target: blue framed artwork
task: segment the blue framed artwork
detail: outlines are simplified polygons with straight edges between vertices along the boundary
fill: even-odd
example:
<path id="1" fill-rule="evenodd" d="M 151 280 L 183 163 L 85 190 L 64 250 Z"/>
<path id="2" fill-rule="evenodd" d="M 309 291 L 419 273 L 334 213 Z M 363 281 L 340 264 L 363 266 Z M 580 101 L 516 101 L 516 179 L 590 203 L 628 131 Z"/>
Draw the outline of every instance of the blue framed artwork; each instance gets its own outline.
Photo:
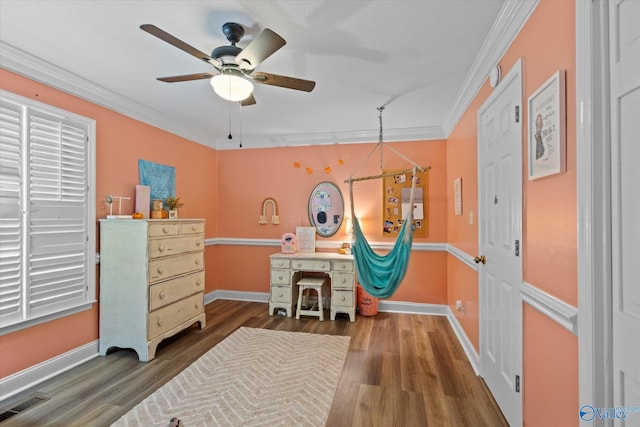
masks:
<path id="1" fill-rule="evenodd" d="M 139 179 L 141 185 L 145 185 L 150 187 L 150 196 L 151 200 L 158 199 L 164 200 L 169 197 L 176 197 L 175 178 L 175 167 L 160 164 L 151 162 L 141 159 L 138 160 L 139 170 Z"/>

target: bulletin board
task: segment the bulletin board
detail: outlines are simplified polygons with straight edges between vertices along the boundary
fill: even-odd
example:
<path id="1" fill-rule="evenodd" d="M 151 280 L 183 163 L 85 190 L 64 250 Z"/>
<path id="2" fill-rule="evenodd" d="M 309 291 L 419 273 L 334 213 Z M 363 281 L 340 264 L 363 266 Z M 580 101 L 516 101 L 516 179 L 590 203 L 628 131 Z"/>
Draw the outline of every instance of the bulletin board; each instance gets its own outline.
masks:
<path id="1" fill-rule="evenodd" d="M 397 237 L 410 208 L 410 198 L 412 183 L 413 170 L 384 170 L 382 199 L 383 212 L 382 216 L 383 220 L 382 236 L 389 237 Z M 413 215 L 414 236 L 424 237 L 428 236 L 428 170 L 425 172 L 417 172 L 417 180 L 414 192 Z"/>

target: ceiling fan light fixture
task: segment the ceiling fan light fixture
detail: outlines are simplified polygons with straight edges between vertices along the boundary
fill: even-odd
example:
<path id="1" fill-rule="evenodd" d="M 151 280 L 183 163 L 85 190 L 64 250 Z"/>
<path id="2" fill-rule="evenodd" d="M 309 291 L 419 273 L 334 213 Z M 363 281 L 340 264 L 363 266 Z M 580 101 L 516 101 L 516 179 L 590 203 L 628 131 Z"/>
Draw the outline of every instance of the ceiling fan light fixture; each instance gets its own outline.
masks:
<path id="1" fill-rule="evenodd" d="M 216 75 L 211 78 L 211 84 L 216 94 L 228 101 L 240 101 L 246 99 L 252 94 L 254 88 L 253 83 L 230 70 L 230 72 L 223 71 L 221 74 Z"/>

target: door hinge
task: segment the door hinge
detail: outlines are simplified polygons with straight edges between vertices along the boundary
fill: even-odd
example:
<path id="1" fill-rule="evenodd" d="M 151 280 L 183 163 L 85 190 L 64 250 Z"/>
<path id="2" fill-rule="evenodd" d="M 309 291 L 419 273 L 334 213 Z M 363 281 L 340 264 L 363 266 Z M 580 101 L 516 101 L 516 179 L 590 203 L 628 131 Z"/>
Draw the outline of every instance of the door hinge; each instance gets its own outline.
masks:
<path id="1" fill-rule="evenodd" d="M 520 252 L 519 244 L 520 244 L 519 240 L 515 240 L 515 256 L 519 256 Z"/>
<path id="2" fill-rule="evenodd" d="M 520 119 L 520 106 L 515 106 L 515 122 L 518 123 L 519 123 Z"/>
<path id="3" fill-rule="evenodd" d="M 517 375 L 515 377 L 515 392 L 519 393 L 520 391 L 520 377 L 521 376 Z"/>

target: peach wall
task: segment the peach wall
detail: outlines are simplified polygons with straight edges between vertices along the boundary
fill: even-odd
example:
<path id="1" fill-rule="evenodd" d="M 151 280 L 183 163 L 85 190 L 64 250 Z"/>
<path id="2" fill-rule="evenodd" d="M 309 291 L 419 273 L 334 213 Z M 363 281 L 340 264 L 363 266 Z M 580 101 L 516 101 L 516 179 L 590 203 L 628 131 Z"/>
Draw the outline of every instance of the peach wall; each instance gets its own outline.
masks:
<path id="1" fill-rule="evenodd" d="M 330 181 L 338 185 L 345 199 L 346 215 L 350 215 L 349 187 L 343 182 L 355 171 L 357 176 L 380 174 L 379 151 L 366 160 L 375 144 L 337 144 L 319 146 L 219 151 L 218 178 L 219 182 L 218 207 L 218 233 L 219 237 L 279 239 L 284 232 L 295 232 L 296 226 L 310 226 L 307 210 L 309 196 L 315 185 L 322 181 Z M 415 237 L 414 242 L 446 243 L 446 143 L 442 140 L 397 143 L 387 143 L 405 156 L 422 165 L 430 165 L 429 180 L 429 237 Z M 405 280 L 391 300 L 432 303 L 446 303 L 446 266 L 444 253 L 414 251 Z M 226 265 L 250 264 L 252 268 L 242 272 L 216 270 L 216 286 L 222 289 L 268 292 L 268 254 L 280 250 L 276 248 L 227 247 L 216 252 Z M 363 220 L 363 228 L 368 240 L 393 242 L 393 238 L 382 237 L 381 179 L 354 183 L 355 214 Z M 276 198 L 280 225 L 258 225 L 263 200 L 268 197 Z M 406 168 L 409 164 L 391 150 L 383 149 L 383 169 Z M 327 240 L 340 242 L 350 240 L 343 229 Z M 328 174 L 324 170 L 326 166 L 332 168 Z M 307 167 L 313 169 L 312 173 L 305 172 Z"/>
<path id="2" fill-rule="evenodd" d="M 559 69 L 566 70 L 567 148 L 567 170 L 563 173 L 533 181 L 528 181 L 527 145 L 528 141 L 526 120 L 523 127 L 523 244 L 522 248 L 524 281 L 573 305 L 577 306 L 577 249 L 575 60 L 575 2 L 571 0 L 542 0 L 539 4 L 500 62 L 503 73 L 507 73 L 519 58 L 523 58 L 523 117 L 527 116 L 526 100 L 533 92 Z M 577 371 L 577 337 L 526 304 L 523 316 L 523 370 L 524 398 L 523 417 L 527 426 L 577 425 L 578 380 Z M 476 146 L 478 109 L 490 94 L 490 87 L 485 83 L 447 141 L 447 190 L 452 195 L 453 178 L 463 176 L 464 211 L 477 208 L 477 154 Z M 465 316 L 453 310 L 456 299 L 460 299 L 476 308 L 478 303 L 477 274 L 455 258 L 450 257 L 448 271 L 448 302 L 474 346 L 478 349 L 479 318 L 469 314 Z M 466 216 L 455 217 L 451 204 L 448 208 L 448 242 L 474 256 L 478 248 L 477 227 L 466 224 Z"/>
<path id="3" fill-rule="evenodd" d="M 177 194 L 186 202 L 181 211 L 181 216 L 207 218 L 207 237 L 211 236 L 215 227 L 215 204 L 210 202 L 216 199 L 216 179 L 215 168 L 217 155 L 215 151 L 78 98 L 4 70 L 0 68 L 0 88 L 96 120 L 96 210 L 97 218 L 103 218 L 107 212 L 107 207 L 103 202 L 107 194 L 134 196 L 138 177 L 137 162 L 140 158 L 176 167 L 176 180 Z M 92 310 L 87 311 L 6 335 L 0 337 L 0 350 L 2 361 L 0 365 L 0 378 L 9 375 L 98 339 L 98 309 L 96 304 Z M 133 201 L 124 201 L 122 213 L 132 213 Z M 207 291 L 212 287 L 208 282 Z M 207 263 L 211 257 L 206 255 Z"/>
<path id="4" fill-rule="evenodd" d="M 523 330 L 524 342 L 523 353 L 526 361 L 523 371 L 523 396 L 525 404 L 525 422 L 527 427 L 558 427 L 577 426 L 579 422 L 578 412 L 579 408 L 578 383 L 578 342 L 575 336 L 567 330 L 558 326 L 553 320 L 526 304 L 523 307 L 524 326 Z"/>

